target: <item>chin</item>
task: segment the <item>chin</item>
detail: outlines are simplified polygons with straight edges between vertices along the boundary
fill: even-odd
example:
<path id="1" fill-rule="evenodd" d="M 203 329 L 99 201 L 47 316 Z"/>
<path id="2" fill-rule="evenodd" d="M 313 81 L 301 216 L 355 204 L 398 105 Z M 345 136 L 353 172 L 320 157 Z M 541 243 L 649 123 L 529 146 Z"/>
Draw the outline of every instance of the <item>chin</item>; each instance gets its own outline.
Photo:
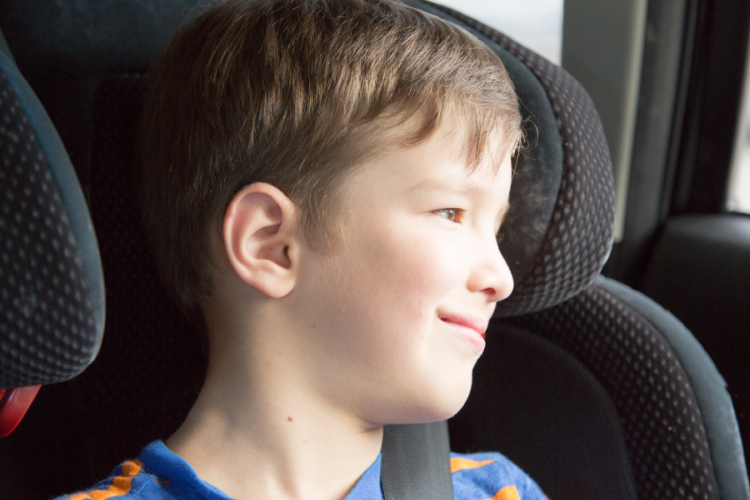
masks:
<path id="1" fill-rule="evenodd" d="M 414 424 L 419 423 L 426 423 L 446 420 L 454 416 L 463 406 L 469 394 L 457 402 L 450 401 L 440 405 L 434 405 L 428 408 L 422 407 L 413 409 L 397 421 L 392 423 Z"/>
<path id="2" fill-rule="evenodd" d="M 378 420 L 385 424 L 406 424 L 425 423 L 445 420 L 454 416 L 464 405 L 468 397 L 471 387 L 471 376 L 466 383 L 454 383 L 444 385 L 436 384 L 430 386 L 430 388 L 408 396 L 393 405 L 383 418 Z"/>
<path id="3" fill-rule="evenodd" d="M 422 422 L 430 422 L 446 420 L 452 417 L 462 409 L 469 395 L 470 389 L 470 385 L 469 388 L 451 399 L 446 401 L 439 407 L 435 408 L 435 411 L 426 419 L 422 420 Z"/>

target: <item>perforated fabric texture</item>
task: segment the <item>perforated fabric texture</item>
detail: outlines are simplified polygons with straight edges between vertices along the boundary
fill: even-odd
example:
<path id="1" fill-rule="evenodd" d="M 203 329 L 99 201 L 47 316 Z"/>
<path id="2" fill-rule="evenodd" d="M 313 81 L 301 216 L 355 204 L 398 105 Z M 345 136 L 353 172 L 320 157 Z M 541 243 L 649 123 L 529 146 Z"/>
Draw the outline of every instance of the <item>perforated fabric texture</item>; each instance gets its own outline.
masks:
<path id="1" fill-rule="evenodd" d="M 148 246 L 133 191 L 135 136 L 145 78 L 125 75 L 104 81 L 97 93 L 94 105 L 94 137 L 91 160 L 91 212 L 98 237 L 106 284 L 106 296 L 108 311 L 105 339 L 97 359 L 76 381 L 81 390 L 89 442 L 94 478 L 103 477 L 125 457 L 137 456 L 141 448 L 153 439 L 169 437 L 183 421 L 196 398 L 203 381 L 206 362 L 201 344 L 203 324 L 191 322 L 174 305 L 159 280 Z"/>
<path id="2" fill-rule="evenodd" d="M 451 447 L 456 452 L 499 450 L 535 479 L 550 499 L 636 500 L 635 484 L 620 419 L 611 398 L 599 382 L 584 365 L 564 349 L 532 332 L 494 319 L 487 330 L 487 345 L 473 372 L 472 390 L 464 407 L 450 422 Z"/>
<path id="3" fill-rule="evenodd" d="M 509 324 L 542 336 L 570 353 L 588 369 L 609 394 L 620 418 L 631 462 L 639 499 L 678 499 L 705 500 L 719 498 L 718 491 L 702 418 L 696 399 L 685 372 L 668 343 L 653 325 L 612 294 L 593 284 L 577 296 L 553 308 L 537 313 L 504 320 Z"/>
<path id="4" fill-rule="evenodd" d="M 568 72 L 518 44 L 506 36 L 452 9 L 433 5 L 437 9 L 451 16 L 457 21 L 498 44 L 524 63 L 536 76 L 546 92 L 555 113 L 563 144 L 564 170 L 555 208 L 546 235 L 529 272 L 516 285 L 510 297 L 497 305 L 495 317 L 505 317 L 541 310 L 568 299 L 590 284 L 600 271 L 609 256 L 614 234 L 614 188 L 611 161 L 601 122 L 591 99 L 583 88 Z"/>
<path id="5" fill-rule="evenodd" d="M 0 387 L 14 387 L 52 383 L 66 380 L 79 373 L 88 365 L 97 348 L 95 323 L 89 286 L 65 206 L 49 165 L 13 86 L 4 72 L 0 72 L 0 182 L 0 381 Z"/>

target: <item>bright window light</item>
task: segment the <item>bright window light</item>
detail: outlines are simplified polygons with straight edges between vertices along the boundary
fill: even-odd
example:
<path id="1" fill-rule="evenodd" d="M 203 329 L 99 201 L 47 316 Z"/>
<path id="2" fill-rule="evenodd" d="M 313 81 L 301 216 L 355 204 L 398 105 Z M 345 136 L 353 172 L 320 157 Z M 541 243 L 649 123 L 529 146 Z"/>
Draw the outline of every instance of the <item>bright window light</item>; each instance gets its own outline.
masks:
<path id="1" fill-rule="evenodd" d="M 552 62 L 559 65 L 561 60 L 563 5 L 563 0 L 434 0 L 435 2 L 459 11 L 505 34 L 521 44 L 538 53 Z"/>
<path id="2" fill-rule="evenodd" d="M 741 162 L 734 165 L 733 170 L 732 180 L 729 187 L 729 194 L 727 202 L 727 209 L 731 211 L 740 212 L 750 214 L 750 154 L 748 145 L 746 142 L 743 146 L 743 158 Z"/>
<path id="3" fill-rule="evenodd" d="M 729 179 L 726 206 L 727 210 L 737 212 L 750 213 L 750 63 L 750 57 L 746 63 L 744 86 L 740 116 L 738 123 L 733 155 L 732 166 Z"/>

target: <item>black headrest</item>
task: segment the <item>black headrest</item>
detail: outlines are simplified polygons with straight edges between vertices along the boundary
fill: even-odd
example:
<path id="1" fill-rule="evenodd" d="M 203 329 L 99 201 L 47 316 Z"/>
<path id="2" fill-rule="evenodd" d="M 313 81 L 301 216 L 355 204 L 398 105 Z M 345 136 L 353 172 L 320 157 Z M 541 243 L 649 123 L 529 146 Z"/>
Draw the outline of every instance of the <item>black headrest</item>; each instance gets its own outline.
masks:
<path id="1" fill-rule="evenodd" d="M 102 339 L 104 322 L 104 288 L 97 244 L 87 206 L 75 173 L 60 139 L 41 105 L 26 82 L 5 53 L 0 52 L 0 281 L 0 389 L 53 383 L 69 379 L 81 372 L 96 356 Z"/>
<path id="2" fill-rule="evenodd" d="M 615 196 L 611 160 L 600 119 L 591 99 L 583 88 L 568 72 L 492 29 L 456 11 L 420 0 L 405 0 L 410 4 L 461 26 L 479 38 L 498 54 L 509 73 L 520 99 L 528 146 L 517 157 L 510 199 L 510 209 L 500 235 L 500 248 L 513 273 L 516 287 L 510 297 L 497 305 L 495 316 L 506 317 L 542 310 L 562 302 L 586 288 L 600 272 L 609 255 L 613 241 Z"/>

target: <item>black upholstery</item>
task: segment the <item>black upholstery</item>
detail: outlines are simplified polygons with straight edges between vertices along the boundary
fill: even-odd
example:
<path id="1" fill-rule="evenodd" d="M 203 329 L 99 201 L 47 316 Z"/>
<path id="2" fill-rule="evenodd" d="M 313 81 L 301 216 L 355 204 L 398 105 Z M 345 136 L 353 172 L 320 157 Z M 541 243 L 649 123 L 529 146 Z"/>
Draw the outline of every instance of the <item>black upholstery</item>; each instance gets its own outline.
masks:
<path id="1" fill-rule="evenodd" d="M 489 330 L 487 348 L 476 368 L 472 392 L 465 407 L 450 423 L 451 447 L 456 451 L 502 450 L 539 482 L 550 498 L 635 499 L 636 486 L 624 433 L 612 398 L 591 371 L 572 354 L 553 342 L 523 328 L 496 321 Z"/>
<path id="2" fill-rule="evenodd" d="M 111 74 L 145 69 L 158 54 L 174 31 L 178 20 L 185 18 L 196 5 L 208 3 L 203 0 L 83 0 L 3 0 L 0 4 L 0 27 L 20 69 L 46 109 L 65 145 L 86 193 L 88 188 L 88 169 L 92 133 L 91 108 L 93 93 L 101 80 Z"/>
<path id="3" fill-rule="evenodd" d="M 673 217 L 665 224 L 639 289 L 681 319 L 706 349 L 726 379 L 739 418 L 740 432 L 745 438 L 745 455 L 750 457 L 750 389 L 750 370 L 747 363 L 750 358 L 750 310 L 747 300 L 750 295 L 750 261 L 745 253 L 750 246 L 750 217 L 738 214 L 701 215 L 696 214 Z"/>
<path id="4" fill-rule="evenodd" d="M 12 62 L 4 52 L 0 52 L 0 277 L 0 389 L 53 383 L 70 379 L 81 372 L 95 357 L 101 343 L 104 324 L 103 284 L 97 246 L 87 208 L 75 174 L 61 142 L 42 107 Z"/>
<path id="5" fill-rule="evenodd" d="M 528 123 L 530 148 L 521 156 L 511 196 L 514 209 L 500 244 L 510 260 L 518 286 L 511 298 L 500 304 L 488 338 L 488 349 L 477 367 L 475 388 L 465 409 L 451 422 L 451 438 L 455 451 L 499 449 L 530 471 L 552 498 L 711 498 L 750 499 L 742 455 L 724 453 L 740 437 L 730 429 L 723 441 L 716 431 L 734 418 L 730 402 L 719 396 L 716 411 L 706 407 L 702 394 L 724 390 L 719 376 L 704 381 L 711 389 L 692 390 L 697 381 L 687 363 L 697 359 L 703 371 L 711 362 L 694 347 L 686 358 L 672 337 L 689 338 L 670 320 L 657 319 L 635 303 L 628 291 L 602 279 L 591 284 L 608 255 L 612 236 L 614 198 L 608 153 L 598 118 L 585 91 L 564 71 L 477 22 L 417 0 L 407 2 L 462 23 L 498 51 L 516 84 Z M 63 71 L 68 87 L 82 102 L 54 100 L 55 114 L 62 124 L 85 120 L 83 132 L 66 135 L 90 184 L 92 216 L 98 235 L 107 287 L 108 315 L 106 337 L 97 360 L 77 379 L 45 390 L 20 429 L 0 447 L 0 481 L 0 498 L 40 498 L 89 485 L 126 457 L 134 456 L 151 439 L 168 436 L 178 426 L 196 396 L 203 377 L 205 355 L 199 340 L 202 325 L 189 321 L 170 303 L 154 269 L 134 204 L 131 181 L 134 137 L 146 66 L 166 38 L 152 34 L 121 43 L 104 35 L 107 27 L 95 26 L 94 47 L 83 50 L 84 58 L 108 61 L 78 76 Z M 152 12 L 154 23 L 169 31 L 190 2 L 164 2 L 165 8 Z M 14 20 L 36 10 L 13 1 L 6 4 Z M 38 77 L 50 69 L 31 56 Z M 134 2 L 130 8 L 146 17 L 145 3 Z M 136 47 L 137 56 L 119 54 L 121 49 Z M 8 37 L 12 50 L 23 33 Z M 58 2 L 69 15 L 74 2 Z M 50 458 L 29 452 L 29 443 Z M 32 34 L 49 20 L 25 29 Z M 39 485 L 39 474 L 47 474 L 49 481 Z M 81 18 L 98 19 L 95 10 Z M 87 67 L 79 60 L 75 70 Z"/>
<path id="6" fill-rule="evenodd" d="M 101 475 L 125 456 L 135 456 L 144 444 L 160 436 L 168 436 L 180 425 L 202 386 L 206 361 L 201 341 L 203 325 L 189 320 L 173 304 L 159 279 L 151 254 L 143 249 L 146 238 L 136 206 L 131 183 L 136 123 L 146 78 L 141 75 L 120 75 L 107 81 L 98 90 L 94 103 L 95 132 L 91 156 L 91 197 L 92 215 L 99 239 L 102 263 L 107 279 L 108 322 L 107 333 L 108 340 L 95 363 L 80 377 L 87 404 L 98 413 L 90 422 L 99 437 L 89 445 L 104 466 L 97 472 Z M 131 386 L 133 391 L 124 391 L 113 397 L 113 387 Z M 125 443 L 117 437 L 123 435 L 130 436 Z"/>
<path id="7" fill-rule="evenodd" d="M 721 498 L 750 498 L 746 461 L 743 452 L 743 446 L 738 429 L 738 424 L 730 396 L 726 388 L 726 383 L 701 345 L 687 328 L 670 313 L 647 297 L 613 280 L 602 280 L 599 284 L 605 291 L 616 297 L 636 314 L 641 316 L 663 335 L 679 363 L 684 368 L 689 387 L 693 391 L 703 422 Z"/>

